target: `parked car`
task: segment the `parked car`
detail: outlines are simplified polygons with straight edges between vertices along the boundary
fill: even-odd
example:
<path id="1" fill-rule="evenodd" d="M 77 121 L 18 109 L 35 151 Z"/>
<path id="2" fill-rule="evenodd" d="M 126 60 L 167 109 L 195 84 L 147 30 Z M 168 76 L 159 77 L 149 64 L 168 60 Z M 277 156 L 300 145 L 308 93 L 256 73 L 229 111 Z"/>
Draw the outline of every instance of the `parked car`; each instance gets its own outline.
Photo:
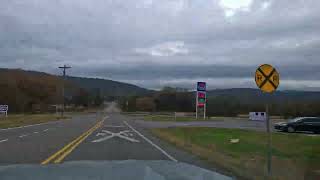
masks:
<path id="1" fill-rule="evenodd" d="M 275 129 L 278 130 L 293 133 L 291 132 L 300 131 L 307 131 L 316 133 L 320 133 L 320 118 L 316 117 L 301 117 L 297 118 L 291 119 L 287 122 L 284 122 L 276 123 L 274 126 Z"/>

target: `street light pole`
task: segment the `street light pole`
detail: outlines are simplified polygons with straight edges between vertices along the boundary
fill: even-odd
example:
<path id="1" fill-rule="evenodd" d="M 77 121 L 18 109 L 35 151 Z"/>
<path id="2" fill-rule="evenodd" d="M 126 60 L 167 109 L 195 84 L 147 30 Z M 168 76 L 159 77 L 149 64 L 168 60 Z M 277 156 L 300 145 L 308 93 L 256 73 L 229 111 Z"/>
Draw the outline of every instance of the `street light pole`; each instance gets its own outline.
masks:
<path id="1" fill-rule="evenodd" d="M 63 98 L 62 97 L 63 104 L 62 102 L 63 106 L 61 113 L 61 117 L 63 117 L 65 109 L 65 81 L 66 73 L 66 69 L 70 69 L 72 67 L 68 66 L 64 65 L 65 66 L 59 67 L 59 69 L 63 69 L 63 85 L 62 92 L 63 96 L 62 94 Z"/>

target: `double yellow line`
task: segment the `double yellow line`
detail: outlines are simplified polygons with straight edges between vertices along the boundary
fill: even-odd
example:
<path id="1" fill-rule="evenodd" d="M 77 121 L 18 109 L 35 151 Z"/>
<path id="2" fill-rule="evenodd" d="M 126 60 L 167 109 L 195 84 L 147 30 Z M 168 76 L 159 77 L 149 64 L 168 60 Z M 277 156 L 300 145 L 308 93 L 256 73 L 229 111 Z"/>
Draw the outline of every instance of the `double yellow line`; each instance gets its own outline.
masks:
<path id="1" fill-rule="evenodd" d="M 104 120 L 97 122 L 92 128 L 85 132 L 77 138 L 65 146 L 60 150 L 55 153 L 42 162 L 41 161 L 41 165 L 45 165 L 51 163 L 57 163 L 55 164 L 62 162 L 65 157 L 69 154 L 82 142 L 92 133 L 97 129 L 103 125 Z"/>

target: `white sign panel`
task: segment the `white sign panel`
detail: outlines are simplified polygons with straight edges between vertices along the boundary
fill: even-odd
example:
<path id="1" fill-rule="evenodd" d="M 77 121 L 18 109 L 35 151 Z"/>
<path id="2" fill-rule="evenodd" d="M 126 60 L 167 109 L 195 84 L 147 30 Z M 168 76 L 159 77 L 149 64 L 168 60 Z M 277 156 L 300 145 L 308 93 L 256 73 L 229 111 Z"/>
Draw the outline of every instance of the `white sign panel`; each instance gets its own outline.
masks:
<path id="1" fill-rule="evenodd" d="M 266 112 L 250 112 L 249 115 L 249 119 L 253 121 L 266 121 L 267 115 L 266 117 Z"/>
<path id="2" fill-rule="evenodd" d="M 7 116 L 8 109 L 8 105 L 0 105 L 0 113 L 5 113 Z"/>

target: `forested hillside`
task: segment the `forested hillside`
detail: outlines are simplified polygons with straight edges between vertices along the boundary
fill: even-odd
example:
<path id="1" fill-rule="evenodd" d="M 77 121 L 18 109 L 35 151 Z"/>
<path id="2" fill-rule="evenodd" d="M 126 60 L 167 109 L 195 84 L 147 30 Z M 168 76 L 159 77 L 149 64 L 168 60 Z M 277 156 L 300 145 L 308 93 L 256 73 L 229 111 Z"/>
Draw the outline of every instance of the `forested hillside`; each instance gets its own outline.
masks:
<path id="1" fill-rule="evenodd" d="M 114 97 L 124 96 L 149 95 L 154 92 L 153 91 L 143 88 L 130 84 L 115 81 L 103 79 L 93 78 L 76 77 L 72 77 L 68 76 L 66 79 L 71 82 L 84 89 L 91 93 L 95 93 L 94 94 L 98 93 L 106 97 L 109 96 L 116 96 Z"/>
<path id="2" fill-rule="evenodd" d="M 20 112 L 24 111 L 26 112 L 30 111 L 34 105 L 43 106 L 51 104 L 56 104 L 61 103 L 62 99 L 62 85 L 63 81 L 59 77 L 51 75 L 45 73 L 25 71 L 18 69 L 0 69 L 0 104 L 8 104 L 11 112 Z M 66 91 L 70 94 L 76 93 L 81 90 L 70 83 L 66 82 Z"/>
<path id="3" fill-rule="evenodd" d="M 51 75 L 46 73 L 33 71 L 27 71 L 19 69 L 0 69 L 0 104 L 5 104 L 9 105 L 9 112 L 32 112 L 36 106 L 37 111 L 48 111 L 49 106 L 63 103 L 62 89 L 64 81 L 65 83 L 65 101 L 67 104 L 72 104 L 78 106 L 99 106 L 105 100 L 118 98 L 122 96 L 145 95 L 151 94 L 153 91 L 148 90 L 134 85 L 108 80 L 91 78 L 69 77 L 67 76 L 65 81 L 63 80 L 61 76 Z"/>

